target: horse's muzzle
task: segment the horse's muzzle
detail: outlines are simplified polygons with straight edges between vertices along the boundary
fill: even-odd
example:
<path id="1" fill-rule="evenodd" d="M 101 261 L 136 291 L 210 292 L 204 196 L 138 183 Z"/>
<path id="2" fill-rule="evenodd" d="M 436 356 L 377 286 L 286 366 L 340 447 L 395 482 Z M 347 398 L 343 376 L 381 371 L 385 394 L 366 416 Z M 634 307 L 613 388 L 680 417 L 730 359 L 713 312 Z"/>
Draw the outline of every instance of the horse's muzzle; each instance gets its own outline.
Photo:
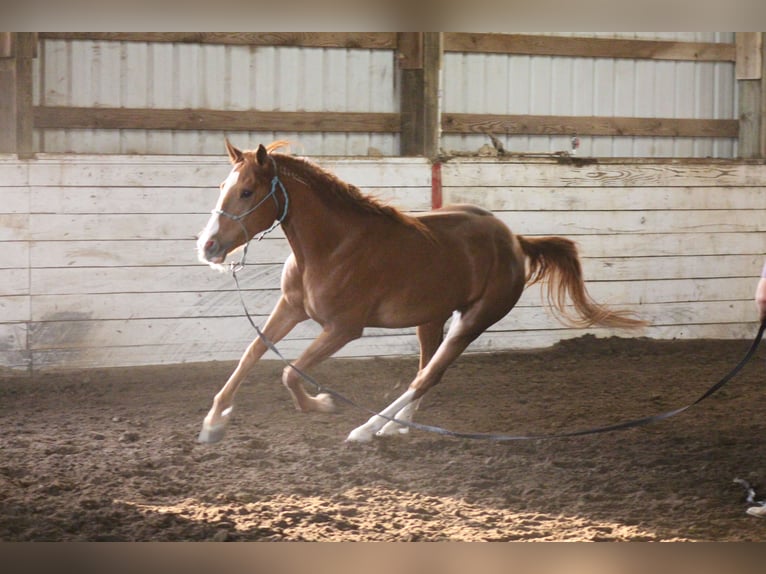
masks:
<path id="1" fill-rule="evenodd" d="M 205 263 L 218 265 L 223 263 L 227 254 L 225 247 L 220 242 L 213 238 L 206 239 L 201 237 L 197 242 L 198 252 L 198 256 L 201 262 Z"/>

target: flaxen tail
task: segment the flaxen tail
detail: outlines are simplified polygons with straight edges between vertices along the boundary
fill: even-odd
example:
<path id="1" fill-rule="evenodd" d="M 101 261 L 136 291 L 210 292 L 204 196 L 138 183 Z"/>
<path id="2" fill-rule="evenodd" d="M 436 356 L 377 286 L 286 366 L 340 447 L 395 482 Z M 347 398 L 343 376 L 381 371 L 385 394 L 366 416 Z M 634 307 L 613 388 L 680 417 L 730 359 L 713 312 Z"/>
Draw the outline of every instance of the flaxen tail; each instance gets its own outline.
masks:
<path id="1" fill-rule="evenodd" d="M 580 261 L 575 243 L 563 237 L 525 237 L 516 235 L 528 261 L 527 287 L 547 279 L 547 300 L 559 320 L 564 324 L 575 327 L 600 326 L 604 327 L 633 328 L 645 326 L 646 322 L 636 318 L 631 312 L 611 310 L 595 302 L 588 293 L 584 283 Z M 569 308 L 573 306 L 577 316 L 573 317 Z M 567 306 L 567 298 L 571 300 L 572 306 Z"/>

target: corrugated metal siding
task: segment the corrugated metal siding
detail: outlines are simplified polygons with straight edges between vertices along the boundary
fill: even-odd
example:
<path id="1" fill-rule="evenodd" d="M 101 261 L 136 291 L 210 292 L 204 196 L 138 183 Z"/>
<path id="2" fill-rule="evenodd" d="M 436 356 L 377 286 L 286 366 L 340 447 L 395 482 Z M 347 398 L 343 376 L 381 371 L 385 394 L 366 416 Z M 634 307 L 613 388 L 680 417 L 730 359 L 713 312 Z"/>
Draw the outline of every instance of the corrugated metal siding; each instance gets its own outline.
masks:
<path id="1" fill-rule="evenodd" d="M 734 63 L 722 63 L 508 55 L 447 53 L 444 58 L 443 75 L 443 112 L 472 113 L 650 117 L 710 119 L 733 119 L 737 117 L 735 72 Z M 686 138 L 656 138 L 580 137 L 580 155 L 603 157 L 736 157 L 738 143 L 732 139 Z M 551 152 L 570 149 L 570 136 L 505 136 L 496 133 L 510 152 Z M 734 33 L 569 34 L 575 35 L 685 41 L 734 42 Z M 474 151 L 489 142 L 485 135 L 444 135 L 441 146 L 447 150 Z"/>
<path id="2" fill-rule="evenodd" d="M 35 64 L 35 104 L 43 105 L 169 108 L 207 108 L 228 110 L 398 112 L 399 104 L 398 74 L 393 51 L 89 41 L 42 40 Z M 443 65 L 443 112 L 478 113 L 733 119 L 737 117 L 734 63 L 624 60 L 536 56 L 446 53 Z M 44 152 L 182 154 L 220 154 L 224 132 L 116 130 L 48 130 L 36 133 L 36 148 Z M 604 157 L 736 157 L 738 144 L 734 139 L 581 137 L 580 154 Z M 399 155 L 398 134 L 325 134 L 278 132 L 253 132 L 236 136 L 239 141 L 264 142 L 285 138 L 297 142 L 296 151 L 312 155 Z M 549 152 L 569 149 L 570 136 L 502 136 L 507 150 L 523 152 Z M 668 40 L 734 42 L 734 33 L 641 33 L 570 34 Z M 486 135 L 444 135 L 442 149 L 474 152 L 487 142 Z"/>
<path id="3" fill-rule="evenodd" d="M 308 48 L 147 43 L 100 41 L 70 41 L 44 40 L 35 63 L 35 105 L 153 108 L 203 108 L 227 110 L 387 112 L 399 111 L 393 51 Z M 221 154 L 224 132 L 116 130 L 46 130 L 44 134 L 37 134 L 39 149 L 46 152 L 100 153 Z M 295 151 L 312 155 L 398 155 L 398 134 L 299 134 L 287 132 L 241 132 L 236 136 L 239 141 L 267 142 L 277 139 L 288 139 L 297 143 Z"/>

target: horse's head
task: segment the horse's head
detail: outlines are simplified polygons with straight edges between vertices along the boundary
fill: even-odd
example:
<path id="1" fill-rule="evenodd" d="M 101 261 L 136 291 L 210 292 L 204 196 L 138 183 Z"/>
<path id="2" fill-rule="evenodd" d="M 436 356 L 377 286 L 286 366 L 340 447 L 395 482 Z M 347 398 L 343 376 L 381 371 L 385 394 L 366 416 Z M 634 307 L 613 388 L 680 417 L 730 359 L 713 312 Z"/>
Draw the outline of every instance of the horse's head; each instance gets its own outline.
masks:
<path id="1" fill-rule="evenodd" d="M 276 165 L 264 146 L 260 144 L 256 151 L 242 151 L 233 146 L 227 139 L 225 143 L 228 154 L 233 167 L 227 178 L 220 185 L 220 196 L 207 224 L 199 235 L 197 242 L 198 258 L 203 262 L 219 269 L 230 252 L 246 243 L 256 235 L 270 228 L 276 220 L 281 221 L 285 214 L 280 202 L 286 199 L 286 192 L 276 177 Z"/>

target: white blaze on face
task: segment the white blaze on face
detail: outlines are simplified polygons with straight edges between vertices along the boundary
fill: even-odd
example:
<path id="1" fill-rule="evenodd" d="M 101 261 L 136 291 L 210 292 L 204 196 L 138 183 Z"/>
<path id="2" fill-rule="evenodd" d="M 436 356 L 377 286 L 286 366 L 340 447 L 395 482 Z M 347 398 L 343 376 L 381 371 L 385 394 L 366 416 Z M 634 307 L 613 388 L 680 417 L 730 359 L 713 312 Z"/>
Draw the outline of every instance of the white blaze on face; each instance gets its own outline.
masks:
<path id="1" fill-rule="evenodd" d="M 222 209 L 224 199 L 231 187 L 237 183 L 239 176 L 239 172 L 234 169 L 232 170 L 222 185 L 218 201 L 205 227 L 198 238 L 197 244 L 198 254 L 201 261 L 206 262 L 204 255 L 204 247 L 211 238 L 215 237 L 219 230 L 219 222 L 220 214 L 216 212 Z"/>

